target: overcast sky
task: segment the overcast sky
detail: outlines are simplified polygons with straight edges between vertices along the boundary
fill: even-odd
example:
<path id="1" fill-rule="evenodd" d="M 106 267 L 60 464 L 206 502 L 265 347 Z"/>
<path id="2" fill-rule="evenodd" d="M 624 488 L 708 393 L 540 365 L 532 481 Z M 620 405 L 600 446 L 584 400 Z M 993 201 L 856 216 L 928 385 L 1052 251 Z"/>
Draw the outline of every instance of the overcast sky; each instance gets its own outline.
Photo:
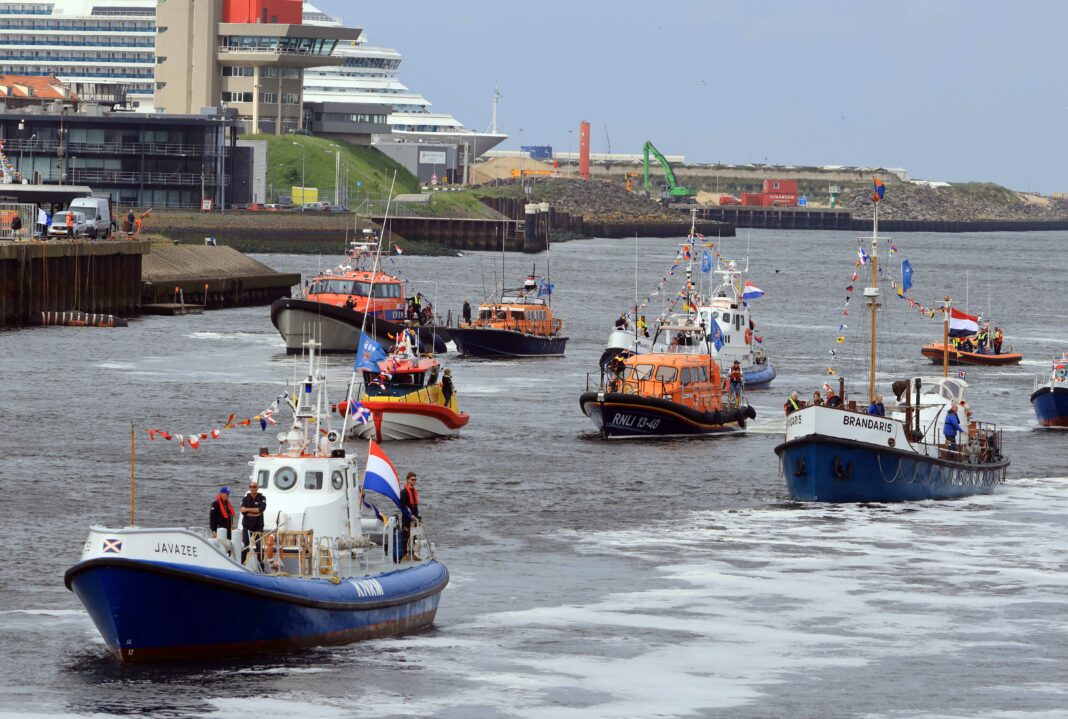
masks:
<path id="1" fill-rule="evenodd" d="M 1018 190 L 1068 191 L 1068 93 L 1064 35 L 1068 28 L 1068 2 L 995 2 L 991 0 L 900 0 L 888 2 L 661 0 L 657 2 L 589 0 L 455 0 L 451 2 L 316 0 L 317 7 L 363 29 L 371 43 L 393 47 L 402 52 L 401 81 L 433 102 L 434 110 L 451 113 L 472 130 L 488 127 L 494 84 L 500 83 L 499 129 L 512 135 L 501 147 L 515 149 L 521 144 L 548 144 L 560 151 L 576 150 L 579 121 L 590 121 L 593 152 L 639 153 L 646 139 L 666 154 L 683 154 L 689 162 L 762 163 L 904 167 L 913 178 L 954 181 L 993 181 Z"/>

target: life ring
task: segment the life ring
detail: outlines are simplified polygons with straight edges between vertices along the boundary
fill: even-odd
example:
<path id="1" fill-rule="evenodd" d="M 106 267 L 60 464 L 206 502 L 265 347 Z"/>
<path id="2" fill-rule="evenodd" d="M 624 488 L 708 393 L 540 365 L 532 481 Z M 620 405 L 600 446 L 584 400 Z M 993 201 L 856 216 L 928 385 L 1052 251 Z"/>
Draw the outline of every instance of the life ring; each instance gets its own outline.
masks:
<path id="1" fill-rule="evenodd" d="M 633 385 L 629 384 L 624 384 L 622 388 L 622 393 L 627 394 L 636 394 L 636 389 Z"/>
<path id="2" fill-rule="evenodd" d="M 752 329 L 746 328 L 744 335 L 744 340 L 747 345 L 752 344 L 753 333 Z"/>

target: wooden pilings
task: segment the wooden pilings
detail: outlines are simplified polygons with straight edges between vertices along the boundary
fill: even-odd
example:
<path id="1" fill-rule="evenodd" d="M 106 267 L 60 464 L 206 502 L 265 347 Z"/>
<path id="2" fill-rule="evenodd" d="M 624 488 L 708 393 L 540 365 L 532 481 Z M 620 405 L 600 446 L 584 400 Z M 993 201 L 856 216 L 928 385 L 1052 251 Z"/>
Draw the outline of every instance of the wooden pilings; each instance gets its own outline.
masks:
<path id="1" fill-rule="evenodd" d="M 0 327 L 15 327 L 41 323 L 42 313 L 78 311 L 91 314 L 109 314 L 127 317 L 139 313 L 142 258 L 150 244 L 145 242 L 51 242 L 0 242 Z"/>

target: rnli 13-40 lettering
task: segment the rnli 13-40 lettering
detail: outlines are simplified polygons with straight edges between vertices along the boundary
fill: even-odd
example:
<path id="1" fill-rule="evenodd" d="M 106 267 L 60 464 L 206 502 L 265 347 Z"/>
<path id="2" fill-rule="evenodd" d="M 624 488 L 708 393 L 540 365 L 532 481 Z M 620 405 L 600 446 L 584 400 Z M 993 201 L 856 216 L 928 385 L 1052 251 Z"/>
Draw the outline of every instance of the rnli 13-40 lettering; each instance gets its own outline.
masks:
<path id="1" fill-rule="evenodd" d="M 165 553 L 193 557 L 197 557 L 197 547 L 193 545 L 159 542 L 153 550 L 157 553 Z"/>

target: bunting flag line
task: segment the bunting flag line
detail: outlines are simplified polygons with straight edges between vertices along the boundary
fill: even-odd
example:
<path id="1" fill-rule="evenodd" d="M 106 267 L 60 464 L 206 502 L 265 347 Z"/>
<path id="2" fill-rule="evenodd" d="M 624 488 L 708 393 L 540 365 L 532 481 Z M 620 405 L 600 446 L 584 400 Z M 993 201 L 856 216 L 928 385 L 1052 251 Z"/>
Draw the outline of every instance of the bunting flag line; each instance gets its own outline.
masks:
<path id="1" fill-rule="evenodd" d="M 273 415 L 278 411 L 279 402 L 284 401 L 292 407 L 296 401 L 287 394 L 283 393 L 276 398 L 269 407 L 253 417 L 236 420 L 236 413 L 230 413 L 222 429 L 214 428 L 206 431 L 178 434 L 155 428 L 145 429 L 150 441 L 154 441 L 158 438 L 167 441 L 175 441 L 183 452 L 187 446 L 192 449 L 199 449 L 201 442 L 221 439 L 223 431 L 232 429 L 236 427 L 250 426 L 257 421 L 264 432 L 268 426 L 278 424 Z"/>

